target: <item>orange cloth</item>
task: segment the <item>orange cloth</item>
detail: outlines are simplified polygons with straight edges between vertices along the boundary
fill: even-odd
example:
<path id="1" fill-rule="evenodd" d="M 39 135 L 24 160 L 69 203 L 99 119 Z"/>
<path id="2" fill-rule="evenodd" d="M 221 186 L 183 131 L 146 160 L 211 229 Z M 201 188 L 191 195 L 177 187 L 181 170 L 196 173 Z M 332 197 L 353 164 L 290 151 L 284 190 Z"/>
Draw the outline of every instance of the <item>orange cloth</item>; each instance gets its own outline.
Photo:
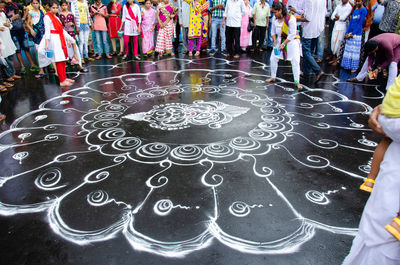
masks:
<path id="1" fill-rule="evenodd" d="M 377 1 L 378 0 L 370 0 L 367 7 L 368 12 L 367 17 L 365 21 L 365 26 L 363 28 L 364 31 L 369 30 L 371 25 L 372 25 L 373 15 L 372 11 L 372 7 L 374 6 Z"/>

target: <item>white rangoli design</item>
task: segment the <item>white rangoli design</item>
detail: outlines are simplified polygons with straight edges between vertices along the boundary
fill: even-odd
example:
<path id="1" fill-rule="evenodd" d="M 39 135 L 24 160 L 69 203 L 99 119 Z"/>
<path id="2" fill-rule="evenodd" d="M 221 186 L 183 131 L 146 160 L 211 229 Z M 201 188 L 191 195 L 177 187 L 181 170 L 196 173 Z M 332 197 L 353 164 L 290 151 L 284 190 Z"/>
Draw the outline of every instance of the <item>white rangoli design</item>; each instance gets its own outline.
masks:
<path id="1" fill-rule="evenodd" d="M 153 106 L 153 109 L 147 112 L 143 112 L 126 115 L 122 118 L 138 121 L 145 121 L 149 122 L 151 127 L 164 130 L 175 130 L 187 128 L 191 125 L 207 125 L 211 128 L 220 128 L 222 124 L 230 123 L 234 117 L 237 117 L 247 112 L 249 108 L 233 106 L 216 101 L 205 102 L 201 100 L 193 101 L 193 104 L 173 103 L 168 103 L 164 105 L 157 105 Z"/>
<path id="2" fill-rule="evenodd" d="M 293 84 L 284 80 L 274 85 L 264 84 L 266 65 L 253 60 L 252 73 L 236 70 L 232 62 L 215 59 L 215 69 L 163 70 L 162 66 L 170 61 L 143 63 L 144 73 L 134 73 L 94 80 L 41 103 L 39 108 L 17 119 L 9 130 L 0 134 L 0 214 L 9 215 L 45 212 L 51 229 L 66 240 L 82 245 L 121 236 L 125 237 L 134 249 L 171 257 L 177 257 L 210 246 L 214 239 L 238 251 L 256 254 L 294 253 L 321 229 L 337 234 L 356 235 L 355 221 L 357 213 L 348 211 L 349 219 L 331 213 L 338 211 L 337 196 L 351 196 L 350 190 L 357 189 L 371 158 L 375 144 L 369 129 L 365 126 L 370 107 L 334 91 L 308 88 L 299 93 L 292 88 Z M 342 162 L 343 152 L 358 152 L 351 164 Z M 175 59 L 182 64 L 200 64 L 201 60 Z M 350 130 L 357 138 L 352 140 L 343 136 Z M 350 187 L 340 182 L 355 183 Z M 317 183 L 323 183 L 328 187 L 320 187 Z M 252 223 L 243 225 L 243 219 Z M 109 67 L 115 69 L 123 64 Z M 165 84 L 158 80 L 169 80 Z"/>

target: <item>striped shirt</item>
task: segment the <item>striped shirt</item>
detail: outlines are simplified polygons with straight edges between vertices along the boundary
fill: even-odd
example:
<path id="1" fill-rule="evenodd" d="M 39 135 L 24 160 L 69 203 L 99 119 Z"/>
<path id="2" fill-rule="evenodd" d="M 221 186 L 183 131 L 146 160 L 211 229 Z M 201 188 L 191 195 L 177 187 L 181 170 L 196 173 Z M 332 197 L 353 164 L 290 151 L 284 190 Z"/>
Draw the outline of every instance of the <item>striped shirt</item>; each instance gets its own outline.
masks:
<path id="1" fill-rule="evenodd" d="M 210 9 L 215 6 L 220 5 L 226 6 L 226 0 L 210 0 L 210 5 L 209 7 Z M 224 13 L 224 9 L 217 8 L 212 11 L 212 17 L 222 18 Z"/>

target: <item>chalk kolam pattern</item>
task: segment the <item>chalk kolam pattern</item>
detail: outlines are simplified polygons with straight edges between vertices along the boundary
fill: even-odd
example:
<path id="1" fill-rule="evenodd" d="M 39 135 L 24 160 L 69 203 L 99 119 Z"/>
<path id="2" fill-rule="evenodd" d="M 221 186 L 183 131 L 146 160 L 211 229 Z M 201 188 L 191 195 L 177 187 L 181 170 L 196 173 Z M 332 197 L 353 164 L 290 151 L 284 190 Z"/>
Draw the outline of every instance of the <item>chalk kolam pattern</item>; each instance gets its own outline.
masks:
<path id="1" fill-rule="evenodd" d="M 371 108 L 364 103 L 352 100 L 334 91 L 306 88 L 301 92 L 295 91 L 293 83 L 283 80 L 273 85 L 266 85 L 263 81 L 268 76 L 231 69 L 217 69 L 163 70 L 156 69 L 144 73 L 128 74 L 95 80 L 46 101 L 37 109 L 17 119 L 9 130 L 0 134 L 0 157 L 3 164 L 0 170 L 0 214 L 9 215 L 44 212 L 53 231 L 66 240 L 82 245 L 121 236 L 125 237 L 133 248 L 169 257 L 180 257 L 211 245 L 214 239 L 238 251 L 256 254 L 282 254 L 295 252 L 321 229 L 337 234 L 355 235 L 356 229 L 337 216 L 326 217 L 326 212 L 333 212 L 339 203 L 335 196 L 346 196 L 353 187 L 343 187 L 339 181 L 352 179 L 356 188 L 364 175 L 375 146 L 370 131 L 365 125 Z M 358 152 L 353 165 L 341 163 L 341 152 Z M 325 179 L 326 189 L 319 187 L 311 179 Z M 350 130 L 359 138 L 350 140 L 342 137 Z M 22 182 L 30 187 L 16 191 L 15 186 Z M 242 225 L 244 219 L 252 223 L 251 227 Z M 197 61 L 181 60 L 189 64 Z M 307 186 L 299 185 L 300 181 L 306 182 Z M 315 206 L 321 214 L 314 214 Z M 293 185 L 286 184 L 296 178 Z"/>

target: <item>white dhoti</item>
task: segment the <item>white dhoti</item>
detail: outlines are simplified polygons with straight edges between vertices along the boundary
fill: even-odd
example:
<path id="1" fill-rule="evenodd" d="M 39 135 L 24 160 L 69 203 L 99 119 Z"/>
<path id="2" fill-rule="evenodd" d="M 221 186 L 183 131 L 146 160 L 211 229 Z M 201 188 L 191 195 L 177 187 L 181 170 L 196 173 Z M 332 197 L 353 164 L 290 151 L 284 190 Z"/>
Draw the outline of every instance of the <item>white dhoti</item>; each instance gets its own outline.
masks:
<path id="1" fill-rule="evenodd" d="M 344 23 L 340 21 L 336 21 L 332 32 L 331 45 L 331 49 L 333 54 L 337 56 L 339 56 L 339 54 L 342 41 L 343 42 L 346 31 L 346 23 Z"/>
<path id="2" fill-rule="evenodd" d="M 367 203 L 364 209 L 360 223 L 358 234 L 354 240 L 350 253 L 343 262 L 344 265 L 400 265 L 400 242 L 384 228 L 388 224 L 397 216 L 400 208 L 400 166 L 399 162 L 400 152 L 400 119 L 390 119 L 383 115 L 379 115 L 379 121 L 385 133 L 393 140 L 386 152 L 379 171 L 373 190 Z"/>

